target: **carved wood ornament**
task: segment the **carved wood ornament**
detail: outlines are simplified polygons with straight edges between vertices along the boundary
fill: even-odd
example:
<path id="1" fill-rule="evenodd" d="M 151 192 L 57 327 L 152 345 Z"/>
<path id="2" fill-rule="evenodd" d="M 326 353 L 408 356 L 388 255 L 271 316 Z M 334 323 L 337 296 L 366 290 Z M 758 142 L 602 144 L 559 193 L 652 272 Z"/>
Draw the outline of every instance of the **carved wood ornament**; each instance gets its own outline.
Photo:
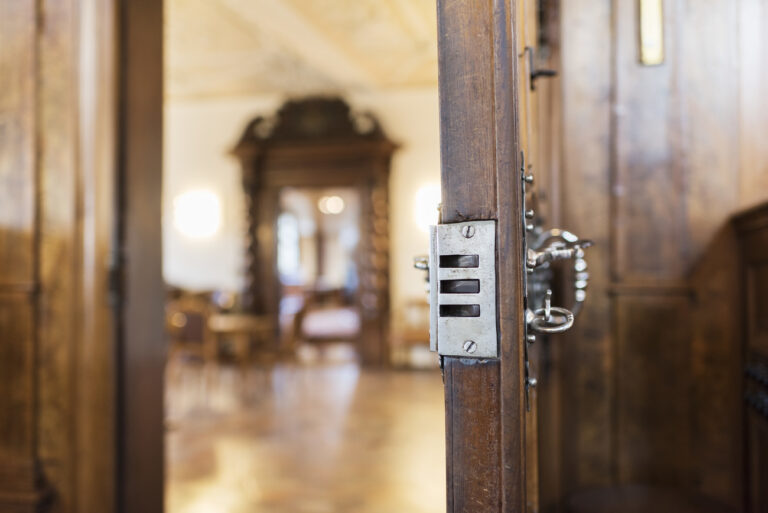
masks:
<path id="1" fill-rule="evenodd" d="M 232 152 L 241 162 L 248 217 L 246 286 L 243 299 L 246 310 L 254 314 L 273 316 L 277 327 L 280 287 L 277 270 L 277 254 L 276 225 L 279 212 L 279 193 L 283 187 L 355 187 L 359 193 L 361 203 L 360 238 L 357 254 L 357 263 L 359 279 L 358 301 L 361 314 L 361 333 L 359 351 L 364 364 L 385 365 L 388 361 L 389 289 L 389 225 L 388 184 L 391 156 L 398 146 L 387 138 L 375 117 L 368 112 L 354 112 L 343 99 L 330 97 L 312 97 L 285 102 L 274 117 L 258 116 L 250 122 Z"/>

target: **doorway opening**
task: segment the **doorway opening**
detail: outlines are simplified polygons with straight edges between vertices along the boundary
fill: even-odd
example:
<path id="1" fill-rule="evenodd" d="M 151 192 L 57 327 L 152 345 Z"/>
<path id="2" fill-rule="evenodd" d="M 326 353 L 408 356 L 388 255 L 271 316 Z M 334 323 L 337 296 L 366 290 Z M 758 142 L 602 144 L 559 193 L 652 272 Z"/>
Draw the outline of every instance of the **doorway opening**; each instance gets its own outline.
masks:
<path id="1" fill-rule="evenodd" d="M 361 314 L 359 306 L 358 242 L 360 238 L 360 194 L 353 188 L 302 188 L 286 187 L 280 191 L 280 211 L 277 222 L 277 260 L 281 289 L 279 312 L 281 335 L 286 345 L 295 349 L 302 361 L 327 357 L 356 358 L 361 336 Z"/>
<path id="2" fill-rule="evenodd" d="M 359 4 L 345 1 L 326 8 L 314 2 L 166 1 L 165 57 L 164 277 L 168 287 L 167 326 L 170 348 L 166 372 L 166 509 L 171 513 L 219 511 L 286 512 L 321 511 L 437 513 L 445 509 L 444 401 L 437 356 L 428 352 L 428 314 L 423 272 L 413 268 L 413 258 L 428 249 L 427 225 L 436 221 L 440 173 L 437 79 L 436 24 L 432 0 L 370 4 L 371 16 L 350 16 Z M 381 35 L 373 40 L 366 35 L 371 29 Z"/>

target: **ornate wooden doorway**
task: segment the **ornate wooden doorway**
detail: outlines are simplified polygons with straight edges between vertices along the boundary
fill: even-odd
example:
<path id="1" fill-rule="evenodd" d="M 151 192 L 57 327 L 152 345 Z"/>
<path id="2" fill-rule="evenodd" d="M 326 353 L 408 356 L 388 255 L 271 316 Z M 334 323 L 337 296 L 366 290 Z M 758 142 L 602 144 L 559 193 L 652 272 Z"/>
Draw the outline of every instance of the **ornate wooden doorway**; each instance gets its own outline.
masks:
<path id="1" fill-rule="evenodd" d="M 281 285 L 277 270 L 277 223 L 280 191 L 288 187 L 316 188 L 345 187 L 356 188 L 360 199 L 360 234 L 356 261 L 359 284 L 355 299 L 360 315 L 360 334 L 357 346 L 363 363 L 367 365 L 385 365 L 389 362 L 388 339 L 389 317 L 389 256 L 388 183 L 391 157 L 397 146 L 385 136 L 377 120 L 371 114 L 352 111 L 348 104 L 338 98 L 314 97 L 286 102 L 273 117 L 257 117 L 248 124 L 232 153 L 240 160 L 248 214 L 247 272 L 244 299 L 245 309 L 251 313 L 273 317 L 277 326 Z"/>

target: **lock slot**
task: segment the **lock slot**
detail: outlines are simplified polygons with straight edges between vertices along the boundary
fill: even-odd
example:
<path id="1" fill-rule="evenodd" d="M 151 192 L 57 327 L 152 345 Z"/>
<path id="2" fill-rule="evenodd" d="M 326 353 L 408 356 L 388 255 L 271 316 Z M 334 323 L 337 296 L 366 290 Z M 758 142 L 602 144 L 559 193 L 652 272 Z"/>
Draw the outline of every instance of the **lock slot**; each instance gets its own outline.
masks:
<path id="1" fill-rule="evenodd" d="M 440 255 L 440 268 L 479 268 L 479 255 L 473 254 L 475 255 Z"/>
<path id="2" fill-rule="evenodd" d="M 480 317 L 480 305 L 474 304 L 445 304 L 439 306 L 439 313 L 440 317 Z"/>
<path id="3" fill-rule="evenodd" d="M 449 279 L 449 280 L 440 280 L 440 294 L 475 294 L 480 292 L 480 283 L 479 279 Z"/>

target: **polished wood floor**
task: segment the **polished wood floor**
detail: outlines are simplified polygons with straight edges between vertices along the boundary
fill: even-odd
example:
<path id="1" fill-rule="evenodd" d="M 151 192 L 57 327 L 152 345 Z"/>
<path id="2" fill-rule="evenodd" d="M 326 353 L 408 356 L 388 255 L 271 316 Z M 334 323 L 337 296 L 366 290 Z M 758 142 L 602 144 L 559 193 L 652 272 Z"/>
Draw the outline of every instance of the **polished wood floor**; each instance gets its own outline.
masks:
<path id="1" fill-rule="evenodd" d="M 445 511 L 444 410 L 441 379 L 438 371 L 367 371 L 350 362 L 281 365 L 271 370 L 252 370 L 244 374 L 233 368 L 203 370 L 195 365 L 176 366 L 167 382 L 167 471 L 166 500 L 168 513 L 436 513 Z"/>

